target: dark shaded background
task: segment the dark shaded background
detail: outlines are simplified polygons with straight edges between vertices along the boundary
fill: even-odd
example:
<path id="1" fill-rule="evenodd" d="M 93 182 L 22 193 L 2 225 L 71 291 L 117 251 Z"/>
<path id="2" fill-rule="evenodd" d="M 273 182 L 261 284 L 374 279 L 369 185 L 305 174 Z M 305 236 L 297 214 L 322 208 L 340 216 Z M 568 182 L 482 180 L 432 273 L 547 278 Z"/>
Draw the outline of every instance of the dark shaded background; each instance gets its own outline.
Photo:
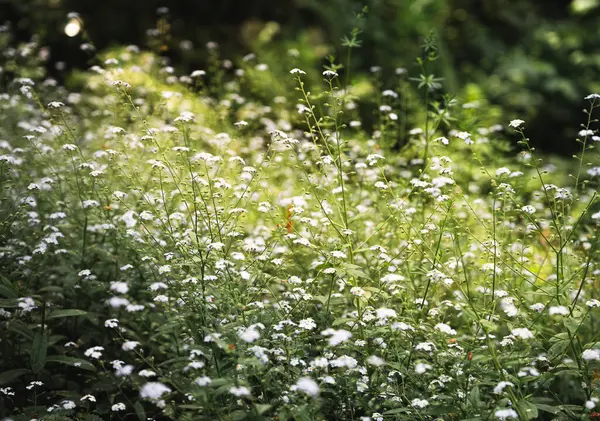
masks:
<path id="1" fill-rule="evenodd" d="M 247 34 L 252 23 L 275 21 L 282 25 L 277 40 L 294 39 L 307 30 L 315 31 L 328 43 L 340 46 L 340 39 L 355 25 L 354 14 L 367 4 L 369 12 L 364 23 L 363 45 L 353 62 L 358 70 L 367 71 L 373 65 L 383 66 L 385 79 L 398 66 L 411 69 L 423 38 L 429 32 L 436 33 L 441 57 L 435 71 L 445 78 L 445 90 L 458 93 L 468 84 L 476 86 L 491 103 L 501 107 L 506 120 L 519 117 L 527 121 L 528 133 L 538 148 L 570 156 L 577 144 L 573 141 L 583 119 L 584 96 L 600 89 L 600 0 L 553 1 L 505 0 L 327 0 L 255 0 L 249 1 L 165 0 L 0 0 L 0 16 L 11 23 L 18 38 L 25 41 L 36 35 L 41 43 L 51 47 L 50 72 L 59 79 L 62 73 L 55 70 L 55 62 L 64 62 L 67 69 L 88 66 L 89 56 L 80 50 L 81 36 L 71 39 L 63 35 L 68 13 L 74 11 L 81 15 L 89 38 L 99 50 L 117 44 L 149 45 L 153 42 L 166 45 L 160 53 L 171 58 L 173 64 L 187 71 L 201 66 L 206 60 L 205 42 L 214 40 L 220 44 L 223 55 L 232 57 L 248 53 L 252 49 Z M 170 11 L 163 17 L 169 25 L 170 38 L 158 40 L 148 36 L 147 29 L 155 28 L 160 15 L 156 10 L 167 5 Z M 183 58 L 178 47 L 183 40 L 190 40 L 195 48 Z"/>

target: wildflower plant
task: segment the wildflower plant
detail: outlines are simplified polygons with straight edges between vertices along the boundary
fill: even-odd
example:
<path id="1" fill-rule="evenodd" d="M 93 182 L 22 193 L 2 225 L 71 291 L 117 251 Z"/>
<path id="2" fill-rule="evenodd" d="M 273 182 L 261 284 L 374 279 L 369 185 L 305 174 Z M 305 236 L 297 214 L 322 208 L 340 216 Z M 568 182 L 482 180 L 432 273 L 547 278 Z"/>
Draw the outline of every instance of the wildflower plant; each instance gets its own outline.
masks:
<path id="1" fill-rule="evenodd" d="M 16 77 L 0 96 L 0 177 L 1 193 L 0 221 L 0 334 L 0 415 L 16 419 L 111 419 L 280 420 L 591 419 L 599 398 L 598 289 L 598 172 L 590 163 L 597 134 L 597 94 L 588 96 L 587 122 L 579 137 L 582 148 L 571 184 L 559 186 L 554 173 L 538 159 L 526 136 L 527 122 L 517 120 L 487 127 L 463 127 L 455 101 L 428 102 L 424 127 L 410 127 L 411 137 L 399 152 L 356 121 L 348 64 L 342 67 L 332 56 L 320 74 L 321 86 L 308 86 L 305 79 L 314 69 L 292 67 L 286 76 L 296 89 L 272 105 L 253 98 L 251 80 L 210 47 L 212 68 L 224 85 L 211 87 L 193 80 L 211 80 L 210 70 L 179 77 L 166 61 L 132 46 L 98 55 L 99 64 L 73 77 L 84 88 L 73 94 L 42 77 Z M 520 136 L 522 149 L 512 158 L 488 159 L 511 132 Z M 424 71 L 420 81 L 426 97 L 441 82 Z M 399 103 L 390 102 L 375 127 L 387 127 Z M 360 46 L 355 31 L 346 47 Z M 384 86 L 388 99 L 401 95 Z M 267 62 L 256 72 L 270 72 Z"/>

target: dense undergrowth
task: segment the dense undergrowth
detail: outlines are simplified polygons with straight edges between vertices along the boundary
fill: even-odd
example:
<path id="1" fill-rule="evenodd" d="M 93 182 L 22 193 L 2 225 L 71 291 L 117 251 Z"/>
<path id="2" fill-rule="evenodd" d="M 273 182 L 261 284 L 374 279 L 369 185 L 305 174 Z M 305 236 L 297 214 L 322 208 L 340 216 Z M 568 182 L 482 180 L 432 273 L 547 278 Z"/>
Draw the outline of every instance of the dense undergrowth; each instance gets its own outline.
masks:
<path id="1" fill-rule="evenodd" d="M 526 138 L 526 121 L 508 121 L 467 97 L 462 102 L 439 95 L 439 81 L 427 72 L 427 63 L 436 58 L 431 44 L 421 62 L 423 73 L 414 84 L 399 68 L 397 87 L 351 80 L 333 61 L 324 71 L 297 67 L 298 50 L 271 60 L 288 63 L 285 76 L 273 71 L 257 54 L 234 63 L 219 57 L 215 44 L 212 68 L 180 77 L 158 57 L 131 47 L 106 52 L 90 70 L 72 76 L 73 93 L 45 77 L 37 62 L 38 46 L 29 43 L 8 54 L 3 68 L 14 75 L 0 96 L 0 268 L 0 415 L 13 420 L 175 419 L 180 420 L 393 420 L 592 419 L 599 396 L 598 287 L 597 178 L 600 168 L 591 166 L 597 134 L 594 114 L 600 95 L 590 94 L 579 139 L 582 148 L 572 175 L 539 161 Z M 419 115 L 408 120 L 406 98 L 422 93 L 426 103 Z M 371 100 L 374 125 L 362 125 L 360 100 Z M 520 151 L 507 147 L 507 134 L 520 134 Z"/>

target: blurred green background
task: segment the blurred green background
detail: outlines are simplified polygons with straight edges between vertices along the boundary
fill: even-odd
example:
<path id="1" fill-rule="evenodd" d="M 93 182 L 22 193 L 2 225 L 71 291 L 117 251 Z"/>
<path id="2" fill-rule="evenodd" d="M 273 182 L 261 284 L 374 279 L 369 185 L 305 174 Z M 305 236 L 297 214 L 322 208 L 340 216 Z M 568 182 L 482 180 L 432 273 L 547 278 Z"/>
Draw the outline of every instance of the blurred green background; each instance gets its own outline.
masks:
<path id="1" fill-rule="evenodd" d="M 219 42 L 222 56 L 234 58 L 256 51 L 267 27 L 272 51 L 279 46 L 283 55 L 290 46 L 302 44 L 325 64 L 325 55 L 340 47 L 342 38 L 356 25 L 355 14 L 365 6 L 369 9 L 361 28 L 362 46 L 353 57 L 354 74 L 369 73 L 374 65 L 382 67 L 378 77 L 383 87 L 393 77 L 395 68 L 405 67 L 411 76 L 418 76 L 415 58 L 419 56 L 424 37 L 430 33 L 435 33 L 440 59 L 435 62 L 435 74 L 444 78 L 444 90 L 470 101 L 474 99 L 497 106 L 502 111 L 502 124 L 513 118 L 526 119 L 528 134 L 539 149 L 564 155 L 572 154 L 577 145 L 574 141 L 583 119 L 584 95 L 600 91 L 600 0 L 476 0 L 222 0 L 218 1 L 196 0 L 0 0 L 0 19 L 10 22 L 11 29 L 19 40 L 27 41 L 34 37 L 42 44 L 50 47 L 49 72 L 58 79 L 71 69 L 90 66 L 90 54 L 80 49 L 81 42 L 92 42 L 99 51 L 109 46 L 133 44 L 154 49 L 160 54 L 170 58 L 172 65 L 185 72 L 204 66 L 209 58 L 205 44 L 209 41 Z M 70 12 L 78 12 L 84 24 L 85 37 L 68 38 L 63 31 Z"/>

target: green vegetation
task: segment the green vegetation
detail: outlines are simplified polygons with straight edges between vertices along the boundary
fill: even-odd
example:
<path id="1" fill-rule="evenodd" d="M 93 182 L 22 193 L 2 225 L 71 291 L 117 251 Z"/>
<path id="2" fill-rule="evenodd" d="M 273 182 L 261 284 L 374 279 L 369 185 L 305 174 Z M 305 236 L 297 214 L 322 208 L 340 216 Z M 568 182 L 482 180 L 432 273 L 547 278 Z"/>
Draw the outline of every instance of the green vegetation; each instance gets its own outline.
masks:
<path id="1" fill-rule="evenodd" d="M 435 32 L 421 39 L 415 66 L 351 71 L 370 37 L 379 36 L 365 25 L 371 15 L 361 13 L 338 47 L 315 48 L 308 35 L 280 44 L 277 24 L 259 26 L 249 54 L 227 60 L 216 42 L 201 49 L 207 66 L 182 75 L 161 55 L 132 46 L 111 48 L 93 55 L 90 68 L 73 72 L 62 85 L 45 75 L 43 47 L 33 42 L 14 46 L 9 29 L 0 32 L 3 51 L 0 118 L 0 416 L 12 420 L 374 420 L 594 420 L 599 400 L 599 233 L 597 119 L 600 95 L 588 93 L 572 100 L 585 108 L 574 144 L 579 150 L 572 161 L 541 159 L 528 137 L 528 123 L 487 99 L 494 87 L 460 83 L 447 95 L 439 72 L 450 63 Z"/>

